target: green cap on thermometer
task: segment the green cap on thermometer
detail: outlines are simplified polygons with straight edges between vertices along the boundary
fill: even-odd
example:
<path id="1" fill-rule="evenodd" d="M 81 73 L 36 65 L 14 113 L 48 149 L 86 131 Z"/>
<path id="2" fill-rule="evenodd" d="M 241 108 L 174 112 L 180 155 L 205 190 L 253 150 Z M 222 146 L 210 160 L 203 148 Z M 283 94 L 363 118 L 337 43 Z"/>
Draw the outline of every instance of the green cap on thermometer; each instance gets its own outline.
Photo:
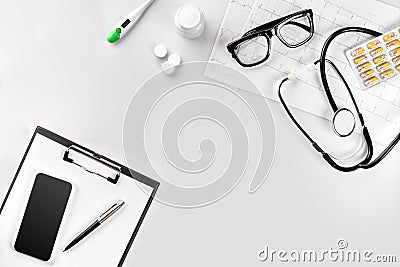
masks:
<path id="1" fill-rule="evenodd" d="M 107 39 L 109 43 L 113 43 L 119 40 L 120 38 L 121 29 L 119 28 L 117 28 L 113 30 L 108 34 Z"/>

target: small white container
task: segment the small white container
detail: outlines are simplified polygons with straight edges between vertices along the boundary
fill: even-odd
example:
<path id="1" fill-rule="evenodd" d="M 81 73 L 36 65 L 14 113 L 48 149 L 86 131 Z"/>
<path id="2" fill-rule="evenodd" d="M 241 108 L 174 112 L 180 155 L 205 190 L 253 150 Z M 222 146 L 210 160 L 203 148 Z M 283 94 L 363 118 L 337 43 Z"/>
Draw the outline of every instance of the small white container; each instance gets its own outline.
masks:
<path id="1" fill-rule="evenodd" d="M 199 8 L 192 4 L 188 4 L 183 6 L 178 9 L 175 15 L 175 23 L 179 33 L 183 36 L 187 38 L 193 39 L 198 37 L 204 32 L 205 26 L 204 16 L 202 12 Z"/>

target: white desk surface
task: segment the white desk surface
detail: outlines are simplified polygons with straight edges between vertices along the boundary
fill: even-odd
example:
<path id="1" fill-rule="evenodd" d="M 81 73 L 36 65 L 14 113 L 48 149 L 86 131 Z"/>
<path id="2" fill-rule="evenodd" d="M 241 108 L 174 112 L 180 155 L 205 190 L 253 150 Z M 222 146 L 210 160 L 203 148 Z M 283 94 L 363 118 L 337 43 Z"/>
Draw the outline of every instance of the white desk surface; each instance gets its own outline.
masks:
<path id="1" fill-rule="evenodd" d="M 228 0 L 158 0 L 123 41 L 113 47 L 106 43 L 105 37 L 109 29 L 126 13 L 140 4 L 142 0 L 107 1 L 103 0 L 71 1 L 49 0 L 25 1 L 0 1 L 0 120 L 2 127 L 0 134 L 0 199 L 4 197 L 35 127 L 40 125 L 94 149 L 118 161 L 123 162 L 122 129 L 124 114 L 131 98 L 142 82 L 160 69 L 160 62 L 151 53 L 155 44 L 163 43 L 173 52 L 179 53 L 185 62 L 193 60 L 207 60 L 227 4 Z M 372 170 L 341 174 L 327 166 L 292 125 L 278 102 L 270 102 L 276 124 L 277 148 L 274 165 L 266 182 L 256 194 L 248 195 L 247 190 L 249 179 L 241 183 L 227 197 L 212 205 L 200 209 L 186 210 L 168 207 L 158 203 L 153 204 L 135 241 L 125 266 L 258 266 L 257 252 L 267 245 L 276 249 L 327 249 L 335 244 L 339 238 L 345 238 L 353 249 L 367 249 L 383 254 L 399 255 L 400 241 L 400 147 L 396 148 L 382 163 Z M 204 10 L 207 26 L 205 34 L 198 40 L 187 40 L 176 33 L 173 20 L 176 9 L 187 3 L 194 3 Z M 311 124 L 316 117 L 297 111 L 297 116 Z M 144 174 L 148 171 L 138 164 L 131 167 Z"/>

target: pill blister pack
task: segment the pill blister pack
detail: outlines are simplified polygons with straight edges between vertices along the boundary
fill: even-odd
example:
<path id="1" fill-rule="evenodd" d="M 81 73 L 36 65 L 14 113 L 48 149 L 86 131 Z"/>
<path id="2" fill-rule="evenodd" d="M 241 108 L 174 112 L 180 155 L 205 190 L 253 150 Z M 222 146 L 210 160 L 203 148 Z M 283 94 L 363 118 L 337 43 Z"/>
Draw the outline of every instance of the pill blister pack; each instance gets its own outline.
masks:
<path id="1" fill-rule="evenodd" d="M 400 28 L 395 29 L 367 42 L 347 51 L 346 55 L 360 84 L 361 88 L 365 89 L 370 88 L 378 84 L 399 74 L 400 74 Z"/>

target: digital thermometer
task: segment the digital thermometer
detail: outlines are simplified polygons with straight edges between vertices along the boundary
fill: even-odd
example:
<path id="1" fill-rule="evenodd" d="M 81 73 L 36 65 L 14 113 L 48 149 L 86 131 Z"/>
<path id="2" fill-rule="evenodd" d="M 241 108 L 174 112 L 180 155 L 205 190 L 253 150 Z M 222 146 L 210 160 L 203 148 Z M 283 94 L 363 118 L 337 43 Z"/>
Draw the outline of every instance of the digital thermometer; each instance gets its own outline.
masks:
<path id="1" fill-rule="evenodd" d="M 107 38 L 108 42 L 113 43 L 117 42 L 119 40 L 133 27 L 155 0 L 148 0 L 148 1 L 132 11 L 126 16 L 111 30 L 107 36 Z"/>

